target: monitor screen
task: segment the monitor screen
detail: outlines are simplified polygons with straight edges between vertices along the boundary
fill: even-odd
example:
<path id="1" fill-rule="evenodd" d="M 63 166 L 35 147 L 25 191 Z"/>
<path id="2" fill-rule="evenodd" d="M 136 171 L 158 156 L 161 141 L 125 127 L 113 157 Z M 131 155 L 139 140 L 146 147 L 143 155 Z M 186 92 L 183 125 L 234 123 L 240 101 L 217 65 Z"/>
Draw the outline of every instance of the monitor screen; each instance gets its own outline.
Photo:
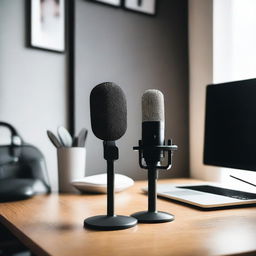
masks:
<path id="1" fill-rule="evenodd" d="M 256 171 L 256 78 L 247 80 L 225 83 L 212 85 L 208 85 L 206 91 L 206 105 L 205 128 L 204 151 L 204 164 L 241 169 Z"/>

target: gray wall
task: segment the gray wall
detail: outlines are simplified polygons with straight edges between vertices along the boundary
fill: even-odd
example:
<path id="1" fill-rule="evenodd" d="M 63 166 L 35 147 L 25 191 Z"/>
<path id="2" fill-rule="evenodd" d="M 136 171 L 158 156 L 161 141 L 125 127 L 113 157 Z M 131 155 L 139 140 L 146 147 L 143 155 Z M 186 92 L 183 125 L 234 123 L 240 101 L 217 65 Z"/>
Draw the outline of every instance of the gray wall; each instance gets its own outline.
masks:
<path id="1" fill-rule="evenodd" d="M 54 189 L 57 189 L 57 173 L 56 154 L 55 150 L 46 137 L 46 129 L 50 129 L 55 130 L 59 124 L 66 125 L 66 93 L 65 70 L 65 55 L 44 51 L 32 49 L 25 46 L 25 0 L 1 0 L 0 3 L 0 120 L 7 121 L 13 124 L 20 132 L 23 136 L 25 141 L 37 146 L 42 150 L 46 157 L 50 179 Z"/>
<path id="2" fill-rule="evenodd" d="M 138 167 L 137 153 L 132 151 L 132 147 L 136 145 L 141 136 L 141 96 L 146 89 L 153 88 L 159 89 L 165 94 L 166 120 L 166 138 L 172 138 L 179 147 L 179 151 L 174 156 L 174 163 L 172 171 L 162 172 L 161 177 L 188 176 L 188 87 L 187 26 L 187 0 L 159 0 L 157 17 L 151 17 L 81 0 L 76 0 L 76 6 L 76 121 L 75 125 L 77 131 L 82 127 L 90 128 L 90 132 L 87 145 L 87 175 L 103 172 L 106 165 L 102 157 L 102 142 L 92 134 L 90 124 L 89 95 L 92 88 L 100 82 L 113 81 L 120 85 L 126 93 L 128 104 L 128 128 L 126 133 L 117 143 L 120 150 L 120 160 L 116 162 L 116 170 L 120 173 L 124 173 L 134 178 L 140 179 L 145 178 L 145 172 Z"/>
<path id="3" fill-rule="evenodd" d="M 76 124 L 77 130 L 84 126 L 90 128 L 89 107 L 89 94 L 92 88 L 97 84 L 104 81 L 114 81 L 120 85 L 127 95 L 128 107 L 128 126 L 127 133 L 117 143 L 120 149 L 120 160 L 116 162 L 117 170 L 134 178 L 144 178 L 146 173 L 138 168 L 137 161 L 137 153 L 132 151 L 132 146 L 136 145 L 141 133 L 141 113 L 140 106 L 141 96 L 146 88 L 158 88 L 165 94 L 166 108 L 166 137 L 172 137 L 179 146 L 179 150 L 174 157 L 174 165 L 172 170 L 161 174 L 166 177 L 188 175 L 188 112 L 187 33 L 187 2 L 182 0 L 159 0 L 158 17 L 150 17 L 80 0 L 76 0 L 76 14 L 77 18 L 76 35 L 76 115 Z M 67 125 L 66 108 L 65 54 L 60 54 L 28 48 L 25 45 L 25 0 L 0 0 L 0 120 L 9 121 L 19 129 L 26 141 L 39 147 L 46 156 L 50 177 L 53 188 L 57 189 L 57 175 L 56 152 L 46 137 L 45 133 L 46 129 L 55 130 L 59 124 Z M 102 142 L 95 138 L 90 129 L 87 147 L 87 175 L 101 172 L 105 170 L 105 163 L 102 158 Z"/>

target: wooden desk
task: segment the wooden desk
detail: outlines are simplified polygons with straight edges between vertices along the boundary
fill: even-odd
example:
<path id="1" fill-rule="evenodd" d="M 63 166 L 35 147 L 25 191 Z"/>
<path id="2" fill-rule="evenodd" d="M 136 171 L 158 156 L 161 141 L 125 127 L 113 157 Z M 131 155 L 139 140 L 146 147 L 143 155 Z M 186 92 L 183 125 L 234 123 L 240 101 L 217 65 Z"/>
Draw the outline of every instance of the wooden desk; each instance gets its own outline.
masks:
<path id="1" fill-rule="evenodd" d="M 105 213 L 106 195 L 60 195 L 54 194 L 49 196 L 37 196 L 29 200 L 18 202 L 0 204 L 0 222 L 4 225 L 29 248 L 37 255 L 47 255 L 74 256 L 87 255 L 96 256 L 103 255 L 114 256 L 118 255 L 127 256 L 143 255 L 147 256 L 156 255 L 227 255 L 256 255 L 256 207 L 211 211 L 202 211 L 162 199 L 158 199 L 158 209 L 173 213 L 176 217 L 174 222 L 159 224 L 142 224 L 130 229 L 118 231 L 99 231 L 85 230 L 82 223 L 85 218 L 93 215 Z M 147 208 L 147 197 L 140 192 L 140 188 L 147 183 L 138 181 L 134 187 L 126 191 L 116 194 L 116 213 L 127 215 Z M 179 180 L 162 180 L 161 183 L 174 182 Z M 179 179 L 180 183 L 191 182 L 191 180 Z"/>

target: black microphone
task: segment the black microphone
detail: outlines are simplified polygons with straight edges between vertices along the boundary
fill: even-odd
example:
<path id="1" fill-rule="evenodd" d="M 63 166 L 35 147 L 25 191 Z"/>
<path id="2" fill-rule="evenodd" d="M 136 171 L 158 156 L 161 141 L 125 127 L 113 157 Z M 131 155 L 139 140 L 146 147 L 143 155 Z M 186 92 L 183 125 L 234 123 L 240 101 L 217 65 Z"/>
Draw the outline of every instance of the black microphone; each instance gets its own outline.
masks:
<path id="1" fill-rule="evenodd" d="M 125 134 L 127 127 L 127 107 L 125 94 L 119 86 L 112 82 L 106 82 L 100 84 L 93 88 L 90 95 L 90 106 L 91 124 L 92 130 L 95 136 L 103 141 L 104 151 L 104 160 L 118 160 L 118 149 L 115 145 L 114 141 L 119 139 Z"/>
<path id="2" fill-rule="evenodd" d="M 90 95 L 90 106 L 91 124 L 92 130 L 96 137 L 102 140 L 107 141 L 112 141 L 117 140 L 122 137 L 125 133 L 127 128 L 127 109 L 126 98 L 124 93 L 121 88 L 114 83 L 110 82 L 106 82 L 100 84 L 93 88 Z"/>
<path id="3" fill-rule="evenodd" d="M 148 166 L 155 165 L 160 161 L 163 156 L 162 152 L 152 147 L 153 146 L 159 146 L 164 145 L 164 134 L 165 126 L 164 128 L 165 123 L 164 110 L 164 97 L 161 91 L 153 89 L 145 91 L 142 97 L 142 146 L 147 146 L 152 148 L 148 149 L 144 149 L 143 153 L 143 157 Z"/>
<path id="4" fill-rule="evenodd" d="M 117 215 L 114 214 L 114 160 L 118 160 L 118 149 L 114 141 L 119 139 L 125 134 L 127 127 L 127 107 L 125 94 L 119 86 L 111 82 L 106 82 L 100 84 L 93 88 L 90 95 L 90 108 L 91 124 L 92 130 L 95 136 L 103 141 L 104 155 L 104 159 L 107 160 L 107 215 L 101 215 L 88 218 L 84 220 L 84 227 L 99 230 L 113 230 L 126 229 L 134 226 L 137 224 L 137 220 L 132 217 Z"/>

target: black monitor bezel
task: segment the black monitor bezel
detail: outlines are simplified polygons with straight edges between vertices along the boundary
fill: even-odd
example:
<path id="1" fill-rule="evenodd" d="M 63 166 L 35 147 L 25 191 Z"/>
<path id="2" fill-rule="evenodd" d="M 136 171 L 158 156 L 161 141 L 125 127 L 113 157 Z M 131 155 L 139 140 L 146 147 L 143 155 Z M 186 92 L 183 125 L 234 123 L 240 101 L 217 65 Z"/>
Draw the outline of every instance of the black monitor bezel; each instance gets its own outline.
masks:
<path id="1" fill-rule="evenodd" d="M 226 168 L 239 169 L 251 171 L 256 171 L 256 164 L 254 168 L 254 166 L 247 166 L 236 164 L 227 163 L 216 161 L 211 161 L 214 159 L 207 159 L 206 152 L 206 131 L 207 107 L 207 95 L 209 91 L 209 87 L 210 88 L 217 86 L 232 86 L 255 85 L 256 87 L 256 78 L 254 78 L 252 79 L 240 80 L 222 83 L 214 84 L 210 84 L 206 86 L 205 101 L 205 107 L 204 126 L 204 135 L 203 154 L 203 163 L 204 165 L 208 165 Z"/>

